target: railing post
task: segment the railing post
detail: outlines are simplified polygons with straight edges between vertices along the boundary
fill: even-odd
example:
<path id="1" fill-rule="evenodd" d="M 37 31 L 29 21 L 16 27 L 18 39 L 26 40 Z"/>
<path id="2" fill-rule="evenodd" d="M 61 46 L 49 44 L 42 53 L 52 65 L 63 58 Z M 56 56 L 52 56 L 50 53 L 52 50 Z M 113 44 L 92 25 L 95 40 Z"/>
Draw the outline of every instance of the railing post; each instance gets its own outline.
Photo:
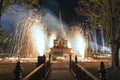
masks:
<path id="1" fill-rule="evenodd" d="M 77 59 L 77 55 L 75 55 L 75 63 L 78 63 Z"/>
<path id="2" fill-rule="evenodd" d="M 98 67 L 99 75 L 100 80 L 107 80 L 107 75 L 106 77 L 107 70 L 105 68 L 104 62 L 101 62 L 100 65 L 99 69 Z"/>
<path id="3" fill-rule="evenodd" d="M 75 72 L 77 80 L 78 78 L 78 72 L 79 74 L 78 69 L 77 63 L 78 63 L 77 55 L 75 55 Z"/>
<path id="4" fill-rule="evenodd" d="M 36 65 L 37 67 L 42 64 L 45 63 L 46 59 L 46 56 L 44 55 L 42 56 L 38 56 L 38 61 Z"/>
<path id="5" fill-rule="evenodd" d="M 23 67 L 22 69 L 21 64 L 19 60 L 16 64 L 16 66 L 13 72 L 15 75 L 15 76 L 14 80 L 22 80 L 22 75 Z"/>
<path id="6" fill-rule="evenodd" d="M 71 70 L 71 55 L 70 53 L 69 60 L 70 58 L 69 63 L 69 67 Z"/>
<path id="7" fill-rule="evenodd" d="M 71 61 L 71 53 L 70 55 L 70 63 Z"/>
<path id="8" fill-rule="evenodd" d="M 49 59 L 51 62 L 51 54 L 49 54 Z"/>
<path id="9" fill-rule="evenodd" d="M 49 61 L 47 71 L 51 66 L 51 54 L 49 54 Z"/>

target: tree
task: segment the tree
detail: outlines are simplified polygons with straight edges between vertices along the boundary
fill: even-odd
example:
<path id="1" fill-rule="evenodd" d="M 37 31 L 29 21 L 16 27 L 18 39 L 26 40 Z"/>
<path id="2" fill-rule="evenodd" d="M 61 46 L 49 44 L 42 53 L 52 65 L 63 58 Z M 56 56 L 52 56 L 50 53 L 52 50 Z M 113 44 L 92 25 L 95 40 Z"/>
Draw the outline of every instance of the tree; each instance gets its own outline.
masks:
<path id="1" fill-rule="evenodd" d="M 106 36 L 108 40 L 110 45 L 111 45 L 112 57 L 112 66 L 114 70 L 117 70 L 119 67 L 119 59 L 118 54 L 119 56 L 120 40 L 120 22 L 119 24 L 120 20 L 120 0 L 79 0 L 79 6 L 75 9 L 77 14 L 80 15 L 87 17 L 89 22 L 95 25 L 96 27 L 104 29 L 103 30 L 105 34 L 106 32 L 105 36 Z"/>
<path id="2" fill-rule="evenodd" d="M 0 28 L 0 49 L 4 49 L 4 50 L 8 48 L 10 45 L 9 41 L 11 40 L 8 38 L 8 33 Z"/>
<path id="3" fill-rule="evenodd" d="M 2 14 L 2 12 L 3 0 L 0 0 L 0 17 Z"/>
<path id="4" fill-rule="evenodd" d="M 0 18 L 2 14 L 7 6 L 12 5 L 12 3 L 18 4 L 17 3 L 21 4 L 22 3 L 27 3 L 32 5 L 29 5 L 30 8 L 34 8 L 33 7 L 37 8 L 39 6 L 39 2 L 41 1 L 37 0 L 15 0 L 12 2 L 9 0 L 0 0 Z M 28 7 L 28 5 L 26 6 Z"/>
<path id="5" fill-rule="evenodd" d="M 8 5 L 9 6 L 11 4 L 10 1 L 11 0 L 0 0 L 0 20 L 2 15 L 2 14 Z"/>

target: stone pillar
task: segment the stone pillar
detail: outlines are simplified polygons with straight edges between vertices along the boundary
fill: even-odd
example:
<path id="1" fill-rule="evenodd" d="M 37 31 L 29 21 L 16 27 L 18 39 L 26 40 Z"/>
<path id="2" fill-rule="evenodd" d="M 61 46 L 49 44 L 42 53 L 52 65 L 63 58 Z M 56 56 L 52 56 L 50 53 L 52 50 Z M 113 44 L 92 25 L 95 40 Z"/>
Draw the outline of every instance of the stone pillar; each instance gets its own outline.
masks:
<path id="1" fill-rule="evenodd" d="M 75 55 L 75 63 L 78 63 L 77 55 Z"/>
<path id="2" fill-rule="evenodd" d="M 16 66 L 13 72 L 14 72 L 15 76 L 13 80 L 22 80 L 22 75 L 23 67 L 22 69 L 21 64 L 19 60 L 16 64 Z"/>
<path id="3" fill-rule="evenodd" d="M 71 61 L 71 53 L 70 55 L 70 63 Z"/>
<path id="4" fill-rule="evenodd" d="M 99 69 L 98 67 L 99 75 L 100 80 L 107 80 L 107 75 L 106 77 L 107 71 L 105 68 L 104 63 L 105 62 L 101 62 L 100 65 Z"/>
<path id="5" fill-rule="evenodd" d="M 36 65 L 37 67 L 42 64 L 45 63 L 46 59 L 46 56 L 44 55 L 42 56 L 38 56 L 38 60 L 36 61 L 38 61 Z"/>
<path id="6" fill-rule="evenodd" d="M 49 54 L 49 59 L 51 62 L 51 54 Z"/>

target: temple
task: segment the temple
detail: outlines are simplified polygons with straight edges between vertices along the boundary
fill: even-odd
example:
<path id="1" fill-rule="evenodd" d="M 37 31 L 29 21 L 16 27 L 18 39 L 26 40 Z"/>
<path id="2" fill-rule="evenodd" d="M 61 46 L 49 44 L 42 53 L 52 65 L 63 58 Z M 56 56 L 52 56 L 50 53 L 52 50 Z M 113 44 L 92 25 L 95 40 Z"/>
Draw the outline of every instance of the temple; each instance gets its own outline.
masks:
<path id="1" fill-rule="evenodd" d="M 68 40 L 66 40 L 63 38 L 62 38 L 58 35 L 56 39 L 54 41 L 54 45 L 52 49 L 51 47 L 51 53 L 50 51 L 51 55 L 60 56 L 69 55 L 71 52 L 71 48 L 68 48 L 68 47 L 67 43 L 68 45 L 67 41 Z"/>
<path id="2" fill-rule="evenodd" d="M 59 24 L 60 22 L 59 26 L 59 30 L 60 30 L 58 35 L 57 36 L 57 37 L 54 41 L 54 45 L 52 49 L 51 47 L 51 51 L 50 54 L 56 56 L 62 56 L 60 57 L 64 56 L 68 56 L 71 52 L 71 48 L 68 48 L 68 44 L 67 40 L 66 40 L 63 38 L 61 37 L 65 37 L 65 34 L 66 36 L 64 29 L 63 31 L 63 26 L 61 16 L 61 12 L 59 9 L 59 20 L 60 18 L 59 22 L 60 20 Z"/>

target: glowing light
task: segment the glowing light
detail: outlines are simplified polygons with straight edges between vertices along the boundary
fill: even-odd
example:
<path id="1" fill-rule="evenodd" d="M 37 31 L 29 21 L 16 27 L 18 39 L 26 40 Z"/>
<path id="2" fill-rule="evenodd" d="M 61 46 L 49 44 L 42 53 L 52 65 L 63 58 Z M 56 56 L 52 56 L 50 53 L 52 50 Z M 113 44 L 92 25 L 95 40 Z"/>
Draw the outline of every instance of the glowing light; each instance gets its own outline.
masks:
<path id="1" fill-rule="evenodd" d="M 40 26 L 36 25 L 34 25 L 32 34 L 33 42 L 35 48 L 41 57 L 43 54 L 44 54 L 46 46 L 45 47 L 46 43 L 46 34 L 45 36 L 44 32 Z"/>
<path id="2" fill-rule="evenodd" d="M 54 46 L 54 40 L 56 39 L 56 35 L 53 33 L 50 37 L 49 42 L 48 44 L 50 45 L 48 45 L 50 49 L 51 48 Z"/>
<path id="3" fill-rule="evenodd" d="M 84 57 L 86 45 L 86 43 L 82 36 L 79 34 L 75 37 L 74 41 L 74 45 L 73 48 L 75 52 L 80 54 L 83 59 Z"/>
<path id="4" fill-rule="evenodd" d="M 71 44 L 69 40 L 67 44 L 68 48 L 71 48 Z"/>

